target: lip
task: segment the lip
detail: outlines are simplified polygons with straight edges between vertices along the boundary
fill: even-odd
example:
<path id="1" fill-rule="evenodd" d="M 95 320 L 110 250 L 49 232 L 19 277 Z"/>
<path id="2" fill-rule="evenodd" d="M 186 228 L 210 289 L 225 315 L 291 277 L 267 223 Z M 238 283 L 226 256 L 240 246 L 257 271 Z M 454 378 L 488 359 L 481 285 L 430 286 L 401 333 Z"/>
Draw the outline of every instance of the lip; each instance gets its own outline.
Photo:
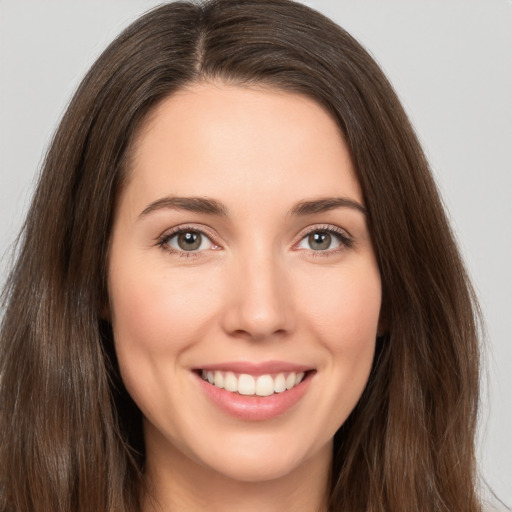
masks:
<path id="1" fill-rule="evenodd" d="M 231 371 L 235 373 L 246 373 L 254 376 L 284 372 L 305 372 L 306 376 L 298 385 L 289 390 L 264 397 L 242 395 L 218 388 L 203 379 L 197 370 L 193 372 L 199 386 L 209 400 L 223 412 L 231 416 L 244 421 L 263 421 L 282 416 L 301 400 L 307 391 L 316 372 L 310 367 L 275 361 L 260 363 L 242 363 L 238 362 L 217 364 L 201 367 L 202 370 L 212 370 Z"/>
<path id="2" fill-rule="evenodd" d="M 206 371 L 215 371 L 217 370 L 226 372 L 230 371 L 236 374 L 240 374 L 244 373 L 249 375 L 258 376 L 266 374 L 272 374 L 296 372 L 297 373 L 310 371 L 314 369 L 310 366 L 275 360 L 257 363 L 245 361 L 238 361 L 224 362 L 216 364 L 211 364 L 194 368 L 195 371 L 205 370 Z"/>

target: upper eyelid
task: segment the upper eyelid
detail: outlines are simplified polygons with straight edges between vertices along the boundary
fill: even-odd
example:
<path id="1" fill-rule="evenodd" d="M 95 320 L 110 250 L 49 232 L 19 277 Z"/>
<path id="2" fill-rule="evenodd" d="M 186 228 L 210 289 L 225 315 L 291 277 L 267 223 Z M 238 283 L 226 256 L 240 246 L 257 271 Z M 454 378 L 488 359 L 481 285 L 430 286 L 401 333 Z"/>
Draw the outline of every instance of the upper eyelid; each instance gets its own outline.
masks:
<path id="1" fill-rule="evenodd" d="M 209 236 L 215 237 L 213 230 L 207 226 L 190 223 L 191 224 L 186 223 L 175 226 L 164 231 L 158 238 L 168 235 L 173 235 L 173 234 L 189 230 L 192 231 L 197 231 Z M 345 233 L 351 237 L 351 235 L 347 229 L 331 224 L 315 224 L 302 229 L 297 236 L 304 236 L 315 231 L 329 231 L 341 233 Z"/>
<path id="2" fill-rule="evenodd" d="M 204 226 L 200 226 L 193 224 L 182 224 L 166 230 L 160 235 L 157 237 L 157 241 L 162 241 L 162 240 L 171 238 L 173 236 L 182 232 L 192 231 L 200 233 L 209 238 L 213 243 L 216 237 L 212 230 Z"/>
<path id="3" fill-rule="evenodd" d="M 329 224 L 324 225 L 313 225 L 303 229 L 297 237 L 299 241 L 306 236 L 310 234 L 318 231 L 319 232 L 323 231 L 333 233 L 347 238 L 352 239 L 353 237 L 349 231 L 344 228 L 335 225 Z"/>

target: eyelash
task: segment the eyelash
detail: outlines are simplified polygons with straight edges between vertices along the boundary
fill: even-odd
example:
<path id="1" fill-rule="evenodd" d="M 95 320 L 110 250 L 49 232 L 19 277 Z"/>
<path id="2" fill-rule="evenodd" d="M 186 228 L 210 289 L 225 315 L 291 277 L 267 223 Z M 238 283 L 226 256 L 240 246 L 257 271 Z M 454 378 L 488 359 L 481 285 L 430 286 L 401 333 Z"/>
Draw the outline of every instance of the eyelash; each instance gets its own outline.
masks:
<path id="1" fill-rule="evenodd" d="M 208 232 L 195 226 L 185 226 L 187 225 L 177 227 L 158 238 L 156 245 L 160 247 L 164 251 L 169 254 L 177 255 L 186 258 L 195 258 L 203 256 L 201 251 L 182 251 L 174 249 L 167 245 L 172 238 L 183 233 L 197 233 L 209 239 L 213 245 L 218 245 L 213 242 L 213 236 Z"/>
<path id="2" fill-rule="evenodd" d="M 311 249 L 309 252 L 313 257 L 326 257 L 343 251 L 353 247 L 354 241 L 350 235 L 344 230 L 335 226 L 329 225 L 323 225 L 319 226 L 314 226 L 301 233 L 299 241 L 292 246 L 296 247 L 300 242 L 313 233 L 326 233 L 335 237 L 340 243 L 340 248 L 323 250 L 316 251 Z M 217 245 L 213 240 L 213 235 L 203 229 L 193 226 L 179 226 L 158 238 L 156 245 L 169 254 L 173 254 L 187 258 L 195 258 L 203 256 L 201 253 L 205 251 L 182 251 L 171 248 L 167 245 L 172 238 L 183 233 L 197 233 L 209 239 L 213 245 Z"/>
<path id="3" fill-rule="evenodd" d="M 300 237 L 299 242 L 295 243 L 294 246 L 298 245 L 303 239 L 314 233 L 326 233 L 335 237 L 340 243 L 340 247 L 335 249 L 315 251 L 311 249 L 309 252 L 312 257 L 328 257 L 337 254 L 353 247 L 354 241 L 352 237 L 344 230 L 336 226 L 330 225 L 319 225 L 311 227 L 301 234 Z"/>

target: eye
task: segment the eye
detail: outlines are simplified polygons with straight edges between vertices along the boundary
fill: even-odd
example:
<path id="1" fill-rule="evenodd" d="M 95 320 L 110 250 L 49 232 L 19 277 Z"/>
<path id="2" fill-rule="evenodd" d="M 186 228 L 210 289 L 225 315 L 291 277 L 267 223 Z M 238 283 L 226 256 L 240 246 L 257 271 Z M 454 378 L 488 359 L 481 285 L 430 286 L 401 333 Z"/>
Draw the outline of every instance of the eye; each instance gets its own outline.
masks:
<path id="1" fill-rule="evenodd" d="M 315 229 L 302 238 L 297 246 L 298 249 L 304 249 L 319 252 L 335 251 L 342 248 L 351 246 L 352 240 L 345 234 L 331 228 L 329 229 Z"/>
<path id="2" fill-rule="evenodd" d="M 181 229 L 165 236 L 160 240 L 159 245 L 172 252 L 186 253 L 197 252 L 215 248 L 217 247 L 206 234 L 199 230 L 186 228 L 188 229 Z"/>

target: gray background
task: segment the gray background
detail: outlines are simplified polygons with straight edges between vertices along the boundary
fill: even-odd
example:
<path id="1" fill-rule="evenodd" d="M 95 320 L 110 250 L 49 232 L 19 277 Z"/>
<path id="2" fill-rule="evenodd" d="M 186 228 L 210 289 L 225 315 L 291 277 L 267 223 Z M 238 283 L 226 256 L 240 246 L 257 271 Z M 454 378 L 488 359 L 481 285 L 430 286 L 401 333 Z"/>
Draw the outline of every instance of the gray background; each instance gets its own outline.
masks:
<path id="1" fill-rule="evenodd" d="M 479 457 L 482 474 L 493 489 L 509 506 L 512 502 L 512 192 L 512 0 L 313 0 L 306 3 L 332 17 L 368 48 L 389 76 L 413 121 L 434 170 L 463 253 L 477 290 L 487 322 L 486 359 L 488 376 L 483 388 L 483 406 L 481 415 Z M 0 0 L 0 256 L 0 285 L 4 280 L 9 261 L 9 249 L 20 227 L 47 144 L 72 93 L 85 72 L 104 47 L 136 16 L 160 2 L 149 0 Z"/>

